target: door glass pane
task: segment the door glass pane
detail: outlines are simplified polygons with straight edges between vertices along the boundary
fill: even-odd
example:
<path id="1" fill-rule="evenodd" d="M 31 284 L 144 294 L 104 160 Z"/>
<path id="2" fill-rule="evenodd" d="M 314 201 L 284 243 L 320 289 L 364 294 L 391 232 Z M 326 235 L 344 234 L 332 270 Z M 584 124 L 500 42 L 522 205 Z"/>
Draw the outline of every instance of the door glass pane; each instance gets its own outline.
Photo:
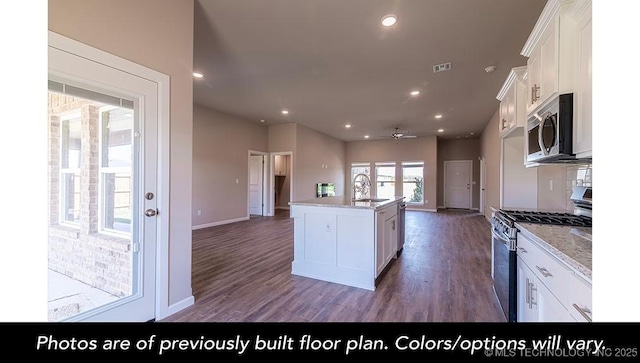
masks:
<path id="1" fill-rule="evenodd" d="M 62 321 L 135 294 L 138 288 L 133 277 L 139 254 L 134 252 L 133 211 L 135 197 L 134 168 L 134 110 L 130 108 L 105 104 L 105 100 L 113 100 L 113 96 L 89 98 L 94 92 L 87 92 L 81 95 L 49 92 L 48 97 L 49 166 L 48 301 L 48 321 Z"/>

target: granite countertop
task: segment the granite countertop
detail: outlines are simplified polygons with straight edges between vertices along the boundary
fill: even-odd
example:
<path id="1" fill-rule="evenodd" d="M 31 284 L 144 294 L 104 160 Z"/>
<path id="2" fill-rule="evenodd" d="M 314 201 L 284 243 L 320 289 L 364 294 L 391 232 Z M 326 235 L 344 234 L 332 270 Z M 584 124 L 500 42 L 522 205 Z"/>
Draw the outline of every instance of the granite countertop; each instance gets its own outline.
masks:
<path id="1" fill-rule="evenodd" d="M 387 200 L 378 202 L 353 201 L 349 196 L 334 196 L 332 197 L 325 197 L 306 200 L 289 202 L 289 205 L 293 206 L 297 205 L 304 206 L 333 207 L 347 208 L 368 209 L 379 209 L 392 204 L 400 202 L 405 197 L 401 196 L 396 196 Z"/>
<path id="2" fill-rule="evenodd" d="M 592 278 L 592 228 L 584 227 L 559 226 L 555 225 L 524 223 L 515 223 L 520 233 L 536 242 L 545 250 L 555 256 L 567 265 L 575 270 L 590 282 Z"/>

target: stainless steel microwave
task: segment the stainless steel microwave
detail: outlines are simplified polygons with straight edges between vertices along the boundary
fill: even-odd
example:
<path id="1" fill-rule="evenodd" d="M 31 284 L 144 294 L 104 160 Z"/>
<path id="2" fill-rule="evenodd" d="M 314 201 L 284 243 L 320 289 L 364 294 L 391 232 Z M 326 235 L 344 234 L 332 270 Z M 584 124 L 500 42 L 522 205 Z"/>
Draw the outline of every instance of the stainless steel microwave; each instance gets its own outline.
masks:
<path id="1" fill-rule="evenodd" d="M 527 135 L 526 139 L 527 162 L 551 163 L 574 162 L 576 158 L 572 151 L 573 147 L 572 139 L 573 137 L 573 93 L 559 95 L 548 104 L 532 115 L 527 122 Z"/>

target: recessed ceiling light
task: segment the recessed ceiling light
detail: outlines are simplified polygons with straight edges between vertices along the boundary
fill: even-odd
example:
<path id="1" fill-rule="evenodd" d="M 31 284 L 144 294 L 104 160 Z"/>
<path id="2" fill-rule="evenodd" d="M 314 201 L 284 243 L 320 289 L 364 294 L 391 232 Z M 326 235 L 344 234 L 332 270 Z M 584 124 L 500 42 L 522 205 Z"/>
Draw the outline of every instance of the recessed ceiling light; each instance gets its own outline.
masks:
<path id="1" fill-rule="evenodd" d="M 368 135 L 365 135 L 364 138 L 367 139 L 371 136 Z"/>
<path id="2" fill-rule="evenodd" d="M 416 96 L 420 94 L 420 91 L 416 90 L 412 91 L 410 93 L 411 96 Z"/>
<path id="3" fill-rule="evenodd" d="M 196 78 L 203 78 L 203 74 L 195 72 L 194 71 L 193 76 Z"/>
<path id="4" fill-rule="evenodd" d="M 444 129 L 438 129 L 437 131 L 441 133 L 442 132 L 444 132 Z"/>
<path id="5" fill-rule="evenodd" d="M 390 14 L 389 14 L 382 17 L 381 22 L 383 26 L 388 27 L 392 26 L 397 22 L 397 18 L 396 15 Z"/>
<path id="6" fill-rule="evenodd" d="M 470 135 L 474 135 L 474 132 L 471 132 Z"/>
<path id="7" fill-rule="evenodd" d="M 260 122 L 263 123 L 266 121 L 263 119 L 261 119 Z"/>
<path id="8" fill-rule="evenodd" d="M 439 119 L 443 117 L 441 114 L 436 114 L 434 117 L 437 119 Z"/>
<path id="9" fill-rule="evenodd" d="M 346 123 L 345 128 L 351 128 L 352 125 L 351 124 L 347 124 Z"/>
<path id="10" fill-rule="evenodd" d="M 280 111 L 283 113 L 281 114 L 285 114 L 285 115 L 289 113 L 289 111 L 285 109 L 285 110 Z"/>

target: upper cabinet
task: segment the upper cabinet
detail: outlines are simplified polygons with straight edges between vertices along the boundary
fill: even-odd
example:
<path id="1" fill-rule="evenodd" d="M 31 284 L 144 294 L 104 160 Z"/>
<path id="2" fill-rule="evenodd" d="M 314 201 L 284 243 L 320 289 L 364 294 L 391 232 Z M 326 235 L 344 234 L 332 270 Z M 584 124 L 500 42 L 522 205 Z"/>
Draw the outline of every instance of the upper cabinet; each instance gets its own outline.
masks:
<path id="1" fill-rule="evenodd" d="M 574 112 L 573 117 L 572 152 L 580 159 L 592 158 L 592 0 L 548 0 L 521 52 L 523 56 L 528 57 L 527 65 L 526 98 L 526 120 L 531 119 L 537 111 L 544 107 L 558 95 L 566 93 L 573 93 Z"/>
<path id="2" fill-rule="evenodd" d="M 567 21 L 565 15 L 572 2 L 571 0 L 549 0 L 541 14 L 521 52 L 523 56 L 528 57 L 527 65 L 528 71 L 526 92 L 527 106 L 527 115 L 531 115 L 535 110 L 544 105 L 555 96 L 561 93 L 573 92 L 573 45 L 574 31 L 571 22 Z"/>
<path id="3" fill-rule="evenodd" d="M 592 158 L 592 12 L 591 1 L 581 0 L 583 1 L 575 1 L 569 13 L 571 18 L 575 21 L 576 32 L 574 45 L 576 58 L 575 62 L 574 87 L 575 85 L 574 98 L 575 110 L 574 114 L 573 141 L 573 152 L 580 158 Z"/>
<path id="4" fill-rule="evenodd" d="M 527 66 L 512 68 L 509 74 L 496 98 L 500 101 L 500 105 L 499 112 L 500 116 L 499 127 L 500 136 L 503 137 L 515 130 L 522 127 L 526 124 L 526 92 L 525 77 L 527 73 Z"/>

